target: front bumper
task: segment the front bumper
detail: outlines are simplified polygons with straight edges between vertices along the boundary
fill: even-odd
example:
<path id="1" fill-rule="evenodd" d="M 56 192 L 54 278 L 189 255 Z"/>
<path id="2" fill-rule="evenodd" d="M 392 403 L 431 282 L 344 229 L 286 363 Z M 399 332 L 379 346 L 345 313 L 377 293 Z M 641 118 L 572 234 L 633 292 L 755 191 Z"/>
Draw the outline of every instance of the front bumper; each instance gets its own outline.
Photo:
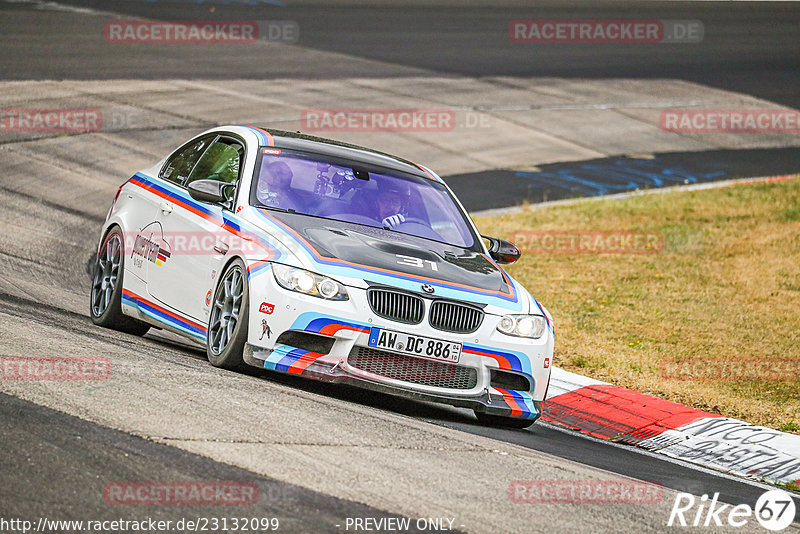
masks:
<path id="1" fill-rule="evenodd" d="M 248 341 L 245 350 L 245 360 L 250 365 L 319 380 L 348 383 L 360 387 L 406 397 L 470 408 L 488 414 L 531 419 L 539 418 L 549 379 L 553 352 L 553 333 L 550 329 L 539 339 L 516 338 L 504 335 L 495 329 L 503 309 L 487 307 L 483 321 L 477 330 L 468 334 L 458 334 L 435 329 L 426 321 L 413 325 L 396 322 L 374 314 L 368 302 L 366 289 L 347 285 L 349 299 L 345 301 L 330 301 L 285 290 L 277 284 L 268 267 L 259 272 L 250 272 L 251 306 Z M 380 328 L 462 344 L 462 351 L 457 365 L 384 351 L 377 351 L 369 346 L 370 328 Z M 447 375 L 466 370 L 474 376 L 465 387 L 462 380 L 456 387 L 446 380 L 420 381 L 405 379 L 403 375 L 370 372 L 370 366 L 353 365 L 353 358 L 361 348 L 412 360 L 412 364 L 441 370 Z M 289 341 L 282 335 L 288 332 L 317 336 L 328 343 L 325 349 Z M 493 379 L 498 373 L 511 378 L 524 377 L 526 387 L 513 387 Z M 426 302 L 425 318 L 430 303 Z"/>
<path id="2" fill-rule="evenodd" d="M 321 354 L 283 345 L 274 350 L 263 349 L 247 344 L 244 350 L 244 360 L 251 365 L 327 382 L 343 383 L 370 390 L 417 400 L 440 403 L 467 408 L 488 414 L 529 419 L 534 421 L 540 417 L 543 402 L 534 400 L 527 391 L 499 390 L 490 386 L 484 386 L 483 382 L 466 392 L 424 386 L 369 373 L 350 365 L 347 358 Z M 280 355 L 277 363 L 272 362 L 276 359 L 276 354 Z"/>

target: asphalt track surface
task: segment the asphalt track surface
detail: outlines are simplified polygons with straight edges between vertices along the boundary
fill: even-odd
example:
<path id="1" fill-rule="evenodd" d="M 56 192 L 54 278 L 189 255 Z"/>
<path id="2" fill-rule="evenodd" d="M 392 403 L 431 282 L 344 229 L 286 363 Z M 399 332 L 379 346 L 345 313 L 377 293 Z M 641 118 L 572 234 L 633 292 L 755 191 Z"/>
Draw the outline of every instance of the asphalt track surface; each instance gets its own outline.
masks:
<path id="1" fill-rule="evenodd" d="M 279 7 L 267 2 L 176 2 L 65 0 L 65 4 L 160 20 L 293 20 L 300 28 L 299 46 L 374 60 L 432 74 L 457 74 L 473 76 L 521 76 L 585 78 L 676 78 L 752 95 L 790 107 L 800 107 L 800 46 L 800 5 L 793 2 L 649 2 L 575 2 L 565 6 L 562 2 L 444 2 L 333 2 L 286 2 Z M 68 46 L 79 39 L 58 17 L 43 16 L 34 24 L 3 28 L 5 54 L 0 60 L 3 79 L 210 78 L 285 76 L 335 78 L 382 74 L 376 71 L 354 72 L 332 65 L 296 64 L 256 50 L 226 49 L 203 51 L 199 61 L 194 51 L 186 50 L 164 57 L 158 47 L 145 45 L 137 48 L 110 47 L 101 39 L 81 43 L 80 50 Z M 702 21 L 706 34 L 701 44 L 611 44 L 606 46 L 521 44 L 511 42 L 506 28 L 512 19 L 658 19 Z M 32 34 L 53 36 L 49 39 L 25 39 Z"/>
<path id="2" fill-rule="evenodd" d="M 87 316 L 85 302 L 89 284 L 83 269 L 108 205 L 87 205 L 78 195 L 53 201 L 21 184 L 0 178 L 4 234 L 0 242 L 0 355 L 107 354 L 115 364 L 115 381 L 105 386 L 4 383 L 0 405 L 0 517 L 79 519 L 216 516 L 279 517 L 287 532 L 341 532 L 346 517 L 426 516 L 452 509 L 456 528 L 476 532 L 519 531 L 663 531 L 674 492 L 719 493 L 721 502 L 754 504 L 764 487 L 540 424 L 522 432 L 482 427 L 465 411 L 268 373 L 234 374 L 212 369 L 199 351 L 153 335 L 138 338 L 93 327 Z M 792 3 L 715 5 L 711 3 L 583 4 L 566 9 L 553 5 L 494 7 L 466 3 L 466 7 L 393 6 L 373 7 L 290 5 L 284 6 L 225 6 L 225 18 L 298 20 L 302 29 L 301 45 L 393 65 L 383 76 L 404 68 L 416 74 L 434 74 L 680 78 L 742 92 L 788 106 L 800 106 L 799 7 Z M 66 40 L 47 38 L 70 32 L 56 15 L 20 16 L 26 5 L 1 3 L 3 39 L 0 71 L 4 80 L 209 78 L 281 76 L 336 78 L 376 75 L 375 64 L 347 69 L 325 62 L 309 64 L 218 47 L 196 57 L 186 49 L 164 59 L 156 48 L 110 50 L 102 43 L 75 51 Z M 639 48 L 614 45 L 591 53 L 579 46 L 532 49 L 514 46 L 491 30 L 513 18 L 659 18 L 703 20 L 709 37 L 705 47 L 678 45 Z M 623 477 L 661 483 L 669 492 L 657 508 L 564 505 L 509 508 L 502 491 L 513 479 L 576 479 Z M 105 483 L 120 480 L 237 480 L 257 483 L 262 497 L 256 507 L 216 509 L 205 507 L 110 507 L 101 498 Z M 742 175 L 797 172 L 797 148 L 706 154 Z M 211 18 L 210 3 L 63 2 L 142 17 L 173 19 Z M 525 193 L 534 201 L 595 193 L 554 186 Z M 476 188 L 467 174 L 456 188 L 468 200 Z M 443 494 L 448 473 L 454 478 L 453 496 Z M 580 163 L 554 165 L 535 172 L 554 172 Z M 475 208 L 508 205 L 503 197 Z M 702 157 L 695 160 L 694 175 L 704 172 Z"/>
<path id="3" fill-rule="evenodd" d="M 15 475 L 4 480 L 2 516 L 6 518 L 22 518 L 36 522 L 40 516 L 63 520 L 117 520 L 140 521 L 146 517 L 155 521 L 172 521 L 175 525 L 183 518 L 209 517 L 208 507 L 199 504 L 182 506 L 176 513 L 175 506 L 165 505 L 149 506 L 146 515 L 137 507 L 110 506 L 105 499 L 112 500 L 111 493 L 103 491 L 111 473 L 118 480 L 195 481 L 230 481 L 257 486 L 257 504 L 224 505 L 226 517 L 279 518 L 281 530 L 331 532 L 346 517 L 367 517 L 378 518 L 399 517 L 379 510 L 259 476 L 246 471 L 173 448 L 81 420 L 4 394 L 0 394 L 0 431 L 5 438 L 0 460 L 3 470 L 14 471 Z"/>
<path id="4" fill-rule="evenodd" d="M 5 80 L 200 79 L 204 80 L 289 78 L 332 80 L 359 78 L 470 76 L 490 80 L 496 90 L 508 89 L 508 83 L 497 77 L 552 77 L 587 80 L 629 79 L 644 80 L 680 80 L 745 95 L 786 108 L 800 108 L 800 4 L 793 2 L 576 2 L 564 7 L 561 2 L 536 2 L 536 7 L 521 1 L 490 4 L 468 0 L 439 3 L 420 0 L 413 2 L 281 2 L 265 1 L 189 2 L 66 0 L 60 4 L 109 13 L 109 21 L 122 16 L 163 20 L 226 20 L 293 21 L 299 29 L 298 45 L 309 53 L 305 55 L 235 45 L 163 46 L 146 44 L 110 46 L 102 37 L 102 21 L 88 26 L 55 11 L 39 10 L 36 17 L 19 16 L 19 3 L 1 3 L 3 53 L 0 57 L 0 71 Z M 617 157 L 551 163 L 547 168 L 522 174 L 495 168 L 447 176 L 447 180 L 471 212 L 521 203 L 620 192 L 671 184 L 685 176 L 686 183 L 791 173 L 800 170 L 795 143 L 784 149 L 738 146 L 732 150 L 649 151 L 647 169 Z M 646 19 L 702 21 L 705 35 L 701 43 L 606 44 L 602 45 L 513 43 L 508 36 L 509 20 L 528 19 Z M 329 61 L 314 56 L 313 52 L 338 55 L 347 61 Z M 488 182 L 499 185 L 488 191 L 482 186 Z"/>
<path id="5" fill-rule="evenodd" d="M 800 150 L 794 147 L 749 149 L 650 154 L 646 159 L 622 156 L 582 161 L 545 164 L 530 172 L 507 170 L 493 170 L 449 176 L 445 180 L 471 212 L 514 206 L 522 201 L 534 203 L 581 197 L 607 195 L 667 186 L 696 184 L 741 178 L 781 176 L 795 174 L 800 170 Z M 486 188 L 485 183 L 493 183 L 494 187 Z"/>

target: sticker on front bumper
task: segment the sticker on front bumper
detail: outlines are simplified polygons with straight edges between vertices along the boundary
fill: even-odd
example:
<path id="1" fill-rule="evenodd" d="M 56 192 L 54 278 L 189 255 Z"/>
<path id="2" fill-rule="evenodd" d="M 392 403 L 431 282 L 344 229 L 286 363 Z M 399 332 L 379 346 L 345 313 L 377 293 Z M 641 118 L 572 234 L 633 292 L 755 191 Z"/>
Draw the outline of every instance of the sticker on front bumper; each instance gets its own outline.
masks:
<path id="1" fill-rule="evenodd" d="M 444 361 L 455 363 L 459 361 L 462 347 L 461 343 L 446 341 L 388 330 L 372 326 L 370 330 L 369 346 L 378 349 L 383 349 L 398 353 L 439 361 Z"/>

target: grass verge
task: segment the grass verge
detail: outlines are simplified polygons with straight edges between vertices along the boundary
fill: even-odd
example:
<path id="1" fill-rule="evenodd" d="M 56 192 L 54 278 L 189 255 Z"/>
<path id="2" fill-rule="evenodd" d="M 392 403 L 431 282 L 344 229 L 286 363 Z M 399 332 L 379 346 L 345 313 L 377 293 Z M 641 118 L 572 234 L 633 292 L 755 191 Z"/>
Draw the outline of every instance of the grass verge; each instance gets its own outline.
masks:
<path id="1" fill-rule="evenodd" d="M 554 316 L 557 331 L 555 364 L 565 369 L 691 406 L 792 433 L 800 433 L 800 178 L 787 181 L 742 185 L 713 189 L 637 196 L 621 200 L 597 200 L 475 219 L 481 233 L 519 241 L 524 256 L 508 269 Z M 583 253 L 548 253 L 544 236 L 566 235 L 561 242 L 580 232 L 621 232 L 661 235 L 660 244 L 644 253 L 607 253 L 590 236 Z"/>

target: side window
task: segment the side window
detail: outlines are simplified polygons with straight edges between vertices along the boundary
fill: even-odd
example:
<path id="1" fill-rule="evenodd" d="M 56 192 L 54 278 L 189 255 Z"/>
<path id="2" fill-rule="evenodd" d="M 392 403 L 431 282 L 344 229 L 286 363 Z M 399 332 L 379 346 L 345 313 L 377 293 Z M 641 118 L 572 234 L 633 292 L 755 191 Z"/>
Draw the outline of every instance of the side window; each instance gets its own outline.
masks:
<path id="1" fill-rule="evenodd" d="M 203 154 L 197 162 L 185 183 L 186 185 L 198 179 L 210 179 L 234 184 L 238 181 L 240 168 L 244 152 L 242 145 L 232 140 L 222 138 L 213 142 Z"/>
<path id="2" fill-rule="evenodd" d="M 186 181 L 195 165 L 198 161 L 205 150 L 214 138 L 210 136 L 201 139 L 185 147 L 176 154 L 168 161 L 161 174 L 161 178 L 171 181 L 179 185 L 183 185 Z"/>

